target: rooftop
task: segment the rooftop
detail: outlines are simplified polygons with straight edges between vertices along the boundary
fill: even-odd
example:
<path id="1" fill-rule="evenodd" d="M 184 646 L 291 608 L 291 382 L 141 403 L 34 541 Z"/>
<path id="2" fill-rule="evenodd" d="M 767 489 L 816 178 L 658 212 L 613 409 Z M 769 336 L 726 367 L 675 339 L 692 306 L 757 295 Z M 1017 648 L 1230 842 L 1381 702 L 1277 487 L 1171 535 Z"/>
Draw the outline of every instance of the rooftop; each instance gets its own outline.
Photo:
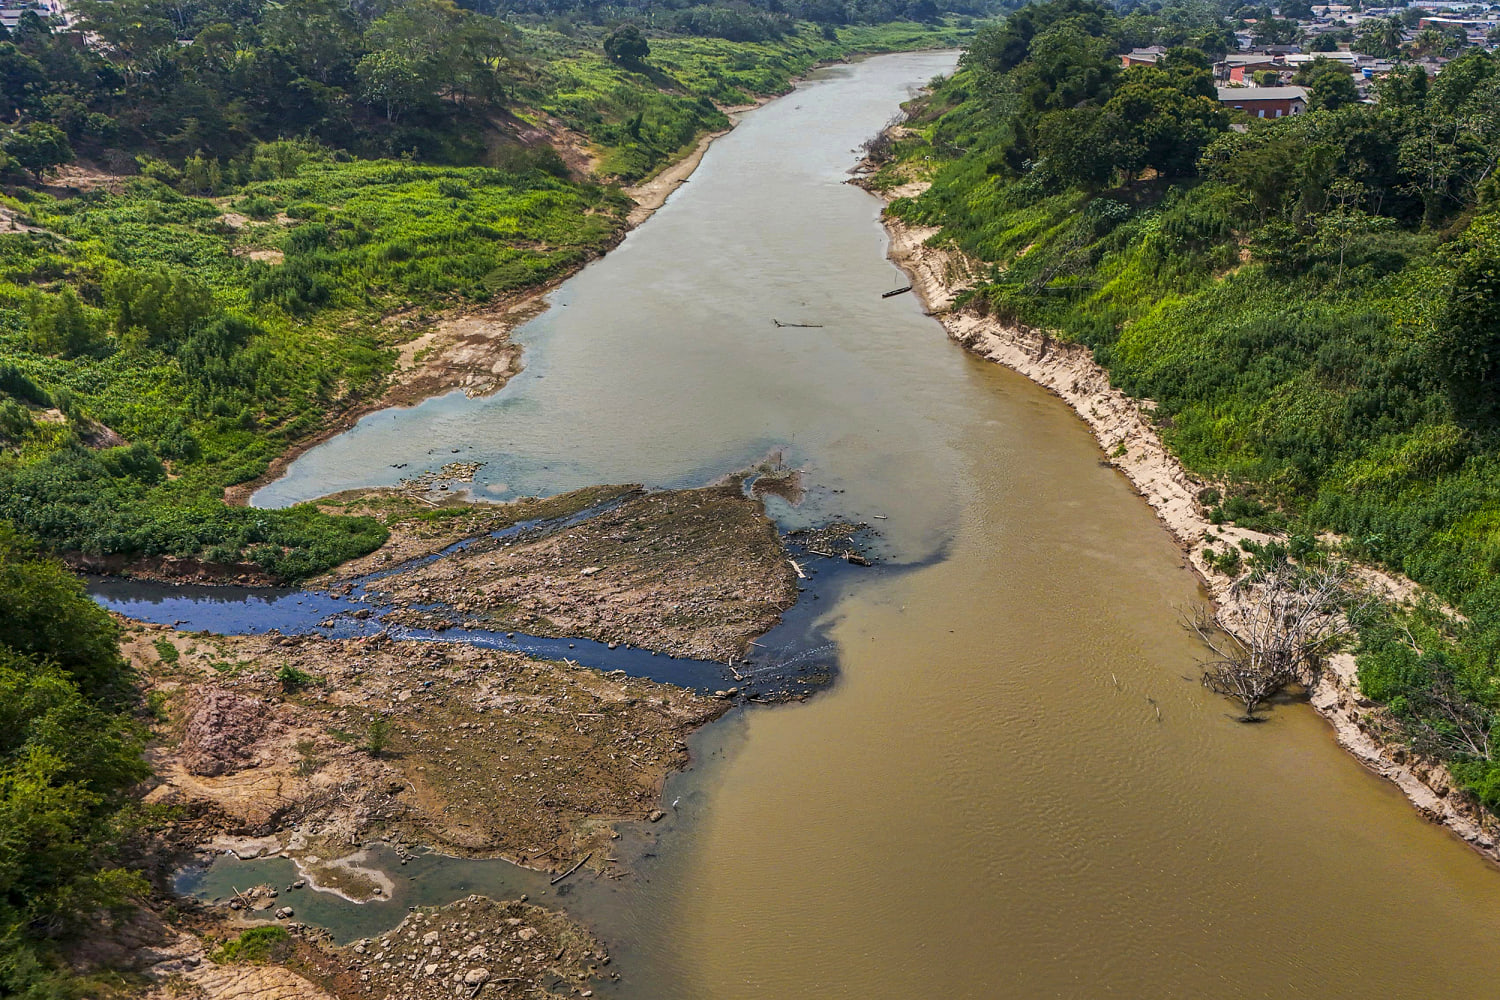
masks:
<path id="1" fill-rule="evenodd" d="M 1307 99 L 1309 91 L 1305 88 L 1297 86 L 1259 87 L 1231 87 L 1221 86 L 1216 89 L 1219 101 L 1249 101 Z"/>

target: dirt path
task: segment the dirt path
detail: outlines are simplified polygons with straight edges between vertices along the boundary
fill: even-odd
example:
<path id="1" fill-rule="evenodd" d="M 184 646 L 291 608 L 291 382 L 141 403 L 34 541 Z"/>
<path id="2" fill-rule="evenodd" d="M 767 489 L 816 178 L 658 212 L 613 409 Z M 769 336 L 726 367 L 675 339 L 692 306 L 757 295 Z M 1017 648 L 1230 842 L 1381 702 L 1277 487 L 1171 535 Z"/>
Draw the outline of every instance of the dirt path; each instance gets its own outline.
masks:
<path id="1" fill-rule="evenodd" d="M 1197 498 L 1210 484 L 1190 474 L 1160 440 L 1151 417 L 1152 403 L 1130 397 L 1112 386 L 1107 371 L 1096 363 L 1089 347 L 1054 339 L 1044 331 L 1006 324 L 993 318 L 953 308 L 955 297 L 986 269 L 954 248 L 931 244 L 939 229 L 909 226 L 887 214 L 885 224 L 891 239 L 889 257 L 911 277 L 914 291 L 952 338 L 974 353 L 1016 371 L 1061 398 L 1087 423 L 1110 462 L 1127 477 L 1183 549 L 1186 559 L 1221 607 L 1232 605 L 1231 578 L 1214 570 L 1209 560 L 1210 553 L 1236 547 L 1244 540 L 1267 542 L 1270 536 L 1228 525 L 1213 525 Z M 1343 653 L 1333 656 L 1310 695 L 1312 706 L 1332 724 L 1338 743 L 1377 774 L 1395 783 L 1424 816 L 1445 826 L 1484 855 L 1500 862 L 1500 823 L 1454 785 L 1442 763 L 1415 757 L 1403 746 L 1381 738 L 1381 708 L 1359 693 L 1353 654 Z M 1392 600 L 1410 600 L 1421 588 L 1408 579 L 1361 566 L 1359 576 L 1369 589 Z M 920 194 L 927 185 L 913 182 L 878 194 L 887 201 Z"/>

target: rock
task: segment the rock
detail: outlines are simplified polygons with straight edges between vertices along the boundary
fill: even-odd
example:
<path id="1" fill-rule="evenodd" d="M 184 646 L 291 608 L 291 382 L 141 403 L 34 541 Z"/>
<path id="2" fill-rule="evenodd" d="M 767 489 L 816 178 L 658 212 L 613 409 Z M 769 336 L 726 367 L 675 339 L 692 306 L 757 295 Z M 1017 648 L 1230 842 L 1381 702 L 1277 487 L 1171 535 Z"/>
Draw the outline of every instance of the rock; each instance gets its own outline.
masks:
<path id="1" fill-rule="evenodd" d="M 266 709 L 257 701 L 221 688 L 209 688 L 200 695 L 189 718 L 181 746 L 183 764 L 190 773 L 201 776 L 218 776 L 243 769 L 254 762 L 250 750 L 266 731 Z"/>
<path id="2" fill-rule="evenodd" d="M 649 813 L 648 818 L 652 823 L 658 822 L 663 819 L 665 815 L 664 811 L 658 809 L 654 809 Z"/>
<path id="3" fill-rule="evenodd" d="M 490 972 L 487 968 L 481 967 L 476 967 L 467 971 L 464 975 L 464 982 L 472 987 L 487 982 L 490 977 Z"/>
<path id="4" fill-rule="evenodd" d="M 429 947 L 435 945 L 439 939 L 439 933 L 436 931 L 430 931 L 422 937 L 421 942 L 424 947 Z"/>
<path id="5" fill-rule="evenodd" d="M 277 919 L 287 919 L 293 916 L 293 909 L 289 907 L 281 907 L 275 910 L 274 914 Z"/>
<path id="6" fill-rule="evenodd" d="M 516 933 L 516 937 L 523 942 L 527 942 L 531 940 L 536 936 L 537 932 L 533 927 L 522 927 Z"/>

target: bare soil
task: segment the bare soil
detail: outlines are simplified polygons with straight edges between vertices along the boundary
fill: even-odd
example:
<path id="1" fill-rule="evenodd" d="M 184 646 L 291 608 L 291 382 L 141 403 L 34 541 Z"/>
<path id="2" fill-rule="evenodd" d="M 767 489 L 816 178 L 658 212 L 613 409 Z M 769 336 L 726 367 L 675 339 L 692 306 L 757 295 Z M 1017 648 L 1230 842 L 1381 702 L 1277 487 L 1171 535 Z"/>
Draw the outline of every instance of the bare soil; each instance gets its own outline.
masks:
<path id="1" fill-rule="evenodd" d="M 441 626 L 450 618 L 409 607 L 440 603 L 452 608 L 466 623 L 548 637 L 580 637 L 625 644 L 678 656 L 723 660 L 744 655 L 750 640 L 770 629 L 797 598 L 796 578 L 774 525 L 765 515 L 759 501 L 745 497 L 737 482 L 693 490 L 633 494 L 577 525 L 535 537 L 498 540 L 479 538 L 460 552 L 375 582 L 370 588 L 399 605 L 388 620 L 424 627 Z"/>
<path id="2" fill-rule="evenodd" d="M 565 914 L 532 905 L 522 899 L 500 901 L 473 895 L 443 907 L 416 909 L 388 933 L 340 947 L 331 943 L 326 934 L 293 922 L 282 924 L 289 936 L 272 947 L 267 962 L 229 962 L 215 957 L 219 946 L 244 930 L 244 926 L 200 919 L 191 932 L 165 929 L 161 940 L 142 952 L 158 985 L 147 996 L 149 1000 L 184 998 L 219 1000 L 378 1000 L 389 997 L 418 1000 L 458 997 L 512 998 L 590 996 L 590 982 L 601 977 L 609 959 L 601 943 Z"/>
<path id="3" fill-rule="evenodd" d="M 646 818 L 656 806 L 665 775 L 687 763 L 686 735 L 723 712 L 728 703 L 668 685 L 459 644 L 269 636 L 220 637 L 133 623 L 124 645 L 162 715 L 150 755 L 159 780 L 146 801 L 183 807 L 175 839 L 251 856 L 283 852 L 300 863 L 311 880 L 343 889 L 352 898 L 369 898 L 381 884 L 357 865 L 336 863 L 376 837 L 430 845 L 446 852 L 508 859 L 546 870 L 558 870 L 609 838 L 608 820 Z M 276 675 L 285 666 L 313 679 L 293 692 Z M 371 749 L 372 721 L 387 720 L 387 745 L 377 753 Z M 175 663 L 161 659 L 156 641 L 167 640 L 180 651 Z M 216 740 L 207 721 L 224 721 L 224 731 Z"/>

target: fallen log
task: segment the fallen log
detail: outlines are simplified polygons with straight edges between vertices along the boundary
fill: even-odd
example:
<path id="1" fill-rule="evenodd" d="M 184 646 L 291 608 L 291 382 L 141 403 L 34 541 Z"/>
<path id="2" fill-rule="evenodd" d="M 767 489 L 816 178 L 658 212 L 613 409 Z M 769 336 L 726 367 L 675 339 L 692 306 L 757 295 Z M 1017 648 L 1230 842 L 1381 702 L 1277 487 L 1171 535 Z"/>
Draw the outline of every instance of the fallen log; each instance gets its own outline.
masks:
<path id="1" fill-rule="evenodd" d="M 592 851 L 587 854 L 568 870 L 550 881 L 548 885 L 554 885 L 559 883 L 575 872 L 587 862 L 592 856 Z"/>

